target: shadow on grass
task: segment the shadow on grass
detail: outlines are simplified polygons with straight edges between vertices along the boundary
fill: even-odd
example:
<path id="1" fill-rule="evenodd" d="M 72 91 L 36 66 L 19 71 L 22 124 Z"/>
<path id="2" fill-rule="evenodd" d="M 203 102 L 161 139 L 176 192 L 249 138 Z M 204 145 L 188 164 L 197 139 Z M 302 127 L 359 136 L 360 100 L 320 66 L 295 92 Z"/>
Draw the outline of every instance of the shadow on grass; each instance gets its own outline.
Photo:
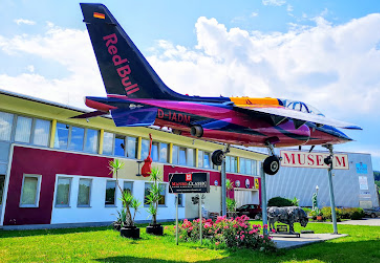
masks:
<path id="1" fill-rule="evenodd" d="M 49 229 L 27 230 L 11 230 L 1 231 L 0 229 L 0 238 L 26 237 L 33 236 L 54 235 L 70 234 L 75 233 L 93 232 L 111 230 L 113 226 L 109 226 L 105 227 L 95 227 L 75 228 L 71 228 Z"/>
<path id="2" fill-rule="evenodd" d="M 286 261 L 299 262 L 314 262 L 316 259 L 319 262 L 332 262 L 336 263 L 357 262 L 363 263 L 376 262 L 380 262 L 380 240 L 373 240 L 352 242 L 332 243 L 328 242 L 324 243 L 319 243 L 296 249 L 288 250 L 282 250 L 276 253 L 264 253 L 247 249 L 239 249 L 235 251 L 226 249 L 224 250 L 220 250 L 222 254 L 220 259 L 201 260 L 195 262 L 215 262 L 216 260 L 220 263 L 245 262 L 259 262 L 274 263 Z M 118 256 L 94 259 L 96 262 L 144 262 L 151 263 L 155 262 L 170 263 L 177 263 L 194 262 L 195 258 L 188 261 L 184 260 L 168 260 L 156 258 L 148 258 L 141 255 L 143 257 L 123 256 Z M 178 251 L 174 252 L 167 251 L 170 253 L 178 253 Z M 198 255 L 203 251 L 198 251 Z"/>

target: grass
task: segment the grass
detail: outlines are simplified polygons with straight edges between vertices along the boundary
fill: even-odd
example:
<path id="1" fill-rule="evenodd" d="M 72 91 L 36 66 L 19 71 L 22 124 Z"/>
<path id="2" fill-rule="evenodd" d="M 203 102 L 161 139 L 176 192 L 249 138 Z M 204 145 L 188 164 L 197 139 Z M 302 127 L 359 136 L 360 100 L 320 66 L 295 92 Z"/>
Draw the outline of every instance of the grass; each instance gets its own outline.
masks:
<path id="1" fill-rule="evenodd" d="M 349 234 L 350 236 L 287 251 L 280 251 L 275 254 L 270 254 L 244 249 L 240 249 L 236 251 L 225 249 L 216 249 L 210 244 L 206 244 L 182 243 L 178 246 L 175 245 L 174 237 L 171 231 L 165 230 L 165 235 L 161 237 L 152 236 L 145 234 L 145 225 L 141 225 L 141 240 L 132 240 L 121 238 L 118 233 L 110 228 L 87 228 L 25 231 L 0 231 L 0 262 L 129 262 L 161 262 L 165 263 L 184 262 L 213 262 L 217 259 L 218 263 L 253 262 L 288 262 L 295 263 L 344 262 L 353 263 L 380 262 L 380 227 L 364 226 L 338 225 L 339 233 Z M 306 229 L 313 230 L 317 233 L 332 233 L 332 224 L 309 223 Z M 296 231 L 300 231 L 300 225 L 296 224 Z"/>

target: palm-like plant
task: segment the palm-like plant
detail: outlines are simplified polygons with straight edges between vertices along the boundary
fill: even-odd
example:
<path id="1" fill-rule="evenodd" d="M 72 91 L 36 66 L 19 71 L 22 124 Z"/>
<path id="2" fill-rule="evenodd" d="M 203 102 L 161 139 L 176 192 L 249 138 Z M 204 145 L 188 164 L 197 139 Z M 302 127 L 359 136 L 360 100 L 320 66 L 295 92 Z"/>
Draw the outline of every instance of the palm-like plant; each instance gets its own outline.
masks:
<path id="1" fill-rule="evenodd" d="M 160 193 L 161 189 L 159 186 L 158 181 L 162 180 L 161 179 L 160 177 L 161 173 L 159 169 L 155 167 L 151 170 L 150 176 L 150 180 L 152 183 L 149 193 L 146 197 L 146 200 L 149 205 L 148 211 L 152 216 L 152 221 L 153 225 L 156 225 L 157 221 L 156 222 L 157 217 L 158 203 L 161 199 Z"/>
<path id="2" fill-rule="evenodd" d="M 228 178 L 226 181 L 226 188 L 228 197 L 226 199 L 227 210 L 232 213 L 235 212 L 237 203 L 235 199 L 234 198 L 230 198 L 231 194 L 231 190 L 233 189 L 233 184 Z"/>
<path id="3" fill-rule="evenodd" d="M 140 204 L 140 202 L 135 199 L 130 191 L 123 191 L 123 190 L 119 184 L 118 171 L 124 167 L 124 163 L 119 161 L 118 159 L 113 160 L 115 161 L 110 161 L 109 164 L 110 173 L 111 173 L 115 176 L 116 180 L 116 184 L 121 194 L 121 198 L 120 199 L 122 202 L 123 206 L 125 209 L 125 220 L 121 222 L 124 226 L 124 221 L 126 226 L 130 227 L 134 226 L 134 220 L 137 210 L 137 209 Z M 135 209 L 133 219 L 131 213 L 130 208 L 134 208 Z"/>

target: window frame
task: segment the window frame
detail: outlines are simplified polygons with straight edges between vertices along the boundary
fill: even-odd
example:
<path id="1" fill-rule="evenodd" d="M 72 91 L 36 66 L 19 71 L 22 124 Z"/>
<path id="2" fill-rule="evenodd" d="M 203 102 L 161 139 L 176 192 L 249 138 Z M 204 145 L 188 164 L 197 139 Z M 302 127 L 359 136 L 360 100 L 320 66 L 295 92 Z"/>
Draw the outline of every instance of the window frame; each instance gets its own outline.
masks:
<path id="1" fill-rule="evenodd" d="M 106 153 L 105 154 L 103 149 L 102 155 L 110 156 L 114 156 L 120 158 L 137 159 L 138 153 L 138 137 L 125 135 L 121 134 L 114 133 L 112 132 L 104 131 L 104 133 L 113 134 L 112 135 L 112 147 L 111 154 Z M 115 155 L 115 151 L 116 145 L 115 143 L 116 139 L 117 136 L 122 137 L 123 137 L 125 147 L 124 152 L 124 156 L 119 155 Z M 128 154 L 128 146 L 129 142 L 128 138 L 134 138 L 135 140 L 135 156 L 133 157 L 129 157 Z M 104 134 L 103 135 L 103 145 L 104 143 Z"/>
<path id="2" fill-rule="evenodd" d="M 30 174 L 23 174 L 23 178 L 21 191 L 20 198 L 19 207 L 22 208 L 39 208 L 40 195 L 41 187 L 42 175 Z M 23 193 L 25 178 L 28 177 L 37 178 L 37 180 L 36 199 L 34 204 L 22 204 L 22 201 Z"/>
<path id="3" fill-rule="evenodd" d="M 68 208 L 72 207 L 70 205 L 71 199 L 72 185 L 73 177 L 63 176 L 57 176 L 56 184 L 56 188 L 54 200 L 54 207 L 57 208 Z M 65 179 L 69 179 L 70 181 L 69 185 L 68 198 L 68 204 L 57 204 L 57 197 L 58 193 L 59 179 L 62 179 L 60 178 Z"/>
<path id="4" fill-rule="evenodd" d="M 170 152 L 169 147 L 170 149 L 170 144 L 169 142 L 157 141 L 153 140 L 152 143 L 152 154 L 151 154 L 153 162 L 165 164 L 168 164 L 170 159 Z M 166 144 L 167 153 L 166 154 L 166 162 L 161 162 L 160 159 L 161 146 L 162 144 Z M 157 160 L 154 160 L 153 157 L 153 145 L 156 144 L 157 146 Z M 148 141 L 148 152 L 149 154 L 149 150 L 150 140 L 148 139 L 143 138 L 142 140 L 141 147 L 141 153 L 142 155 L 142 150 L 144 141 Z M 141 158 L 142 160 L 147 158 L 141 155 Z"/>
<path id="5" fill-rule="evenodd" d="M 107 179 L 106 181 L 105 194 L 104 198 L 105 203 L 104 204 L 106 208 L 109 207 L 117 207 L 117 184 L 116 179 Z M 112 204 L 106 204 L 107 190 L 107 183 L 110 182 L 114 182 L 115 184 L 114 201 L 114 203 Z"/>
<path id="6" fill-rule="evenodd" d="M 158 182 L 159 187 L 164 186 L 164 188 L 160 190 L 163 190 L 164 196 L 165 197 L 164 204 L 158 204 L 159 207 L 166 207 L 167 205 L 167 187 L 168 183 L 162 182 Z M 145 197 L 146 197 L 145 193 L 146 185 L 153 184 L 153 182 L 147 181 L 145 181 L 144 186 L 144 194 L 143 203 L 144 207 L 149 207 L 149 204 L 146 204 L 145 201 Z"/>
<path id="7" fill-rule="evenodd" d="M 133 196 L 134 185 L 134 181 L 130 180 L 124 180 L 123 183 L 123 194 L 125 192 L 126 188 L 125 187 L 125 183 L 131 183 L 132 187 L 131 188 L 131 192 Z"/>
<path id="8" fill-rule="evenodd" d="M 73 125 L 61 122 L 57 122 L 57 125 L 62 124 L 68 127 L 68 131 L 67 144 L 66 148 L 62 148 L 58 147 L 59 148 L 53 147 L 56 149 L 69 151 L 76 152 L 82 152 L 90 154 L 97 154 L 99 150 L 100 140 L 100 131 L 97 129 L 90 128 L 81 126 Z M 72 131 L 73 127 L 77 128 L 82 129 L 84 130 L 82 146 L 81 145 L 81 150 L 69 149 L 71 143 L 72 137 Z M 93 130 L 97 132 L 97 143 L 96 152 L 92 153 L 88 151 L 86 151 L 87 133 L 88 130 Z M 58 138 L 58 142 L 60 137 L 56 138 L 57 132 L 54 134 L 54 138 L 55 142 Z"/>
<path id="9" fill-rule="evenodd" d="M 92 178 L 88 178 L 82 177 L 84 178 L 79 178 L 78 183 L 78 192 L 77 203 L 77 207 L 81 207 L 79 208 L 86 207 L 91 207 L 91 196 L 92 192 L 93 180 Z M 80 181 L 83 180 L 85 180 L 90 181 L 89 188 L 89 193 L 88 202 L 89 200 L 88 204 L 79 204 L 80 185 Z"/>

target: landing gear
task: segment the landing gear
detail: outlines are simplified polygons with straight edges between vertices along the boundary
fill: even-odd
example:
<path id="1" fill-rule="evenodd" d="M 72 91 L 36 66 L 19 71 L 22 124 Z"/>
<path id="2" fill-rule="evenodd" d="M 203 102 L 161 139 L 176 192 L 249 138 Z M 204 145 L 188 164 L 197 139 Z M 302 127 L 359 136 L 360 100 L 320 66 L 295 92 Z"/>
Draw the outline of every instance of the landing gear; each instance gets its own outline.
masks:
<path id="1" fill-rule="evenodd" d="M 223 159 L 224 159 L 226 154 L 230 152 L 230 146 L 231 145 L 227 144 L 225 149 L 223 150 L 215 150 L 212 154 L 211 160 L 214 165 L 218 166 L 222 165 Z"/>
<path id="2" fill-rule="evenodd" d="M 221 150 L 215 150 L 212 154 L 212 161 L 214 165 L 219 166 L 221 165 L 224 157 L 224 152 Z"/>
<path id="3" fill-rule="evenodd" d="M 280 160 L 278 156 L 274 155 L 267 157 L 264 161 L 263 166 L 264 172 L 269 175 L 274 175 L 279 171 L 280 165 Z"/>
<path id="4" fill-rule="evenodd" d="M 279 171 L 280 167 L 280 159 L 276 154 L 275 156 L 274 150 L 273 143 L 269 141 L 267 141 L 266 144 L 270 152 L 271 156 L 268 157 L 264 160 L 263 165 L 264 172 L 269 175 L 274 175 Z"/>

